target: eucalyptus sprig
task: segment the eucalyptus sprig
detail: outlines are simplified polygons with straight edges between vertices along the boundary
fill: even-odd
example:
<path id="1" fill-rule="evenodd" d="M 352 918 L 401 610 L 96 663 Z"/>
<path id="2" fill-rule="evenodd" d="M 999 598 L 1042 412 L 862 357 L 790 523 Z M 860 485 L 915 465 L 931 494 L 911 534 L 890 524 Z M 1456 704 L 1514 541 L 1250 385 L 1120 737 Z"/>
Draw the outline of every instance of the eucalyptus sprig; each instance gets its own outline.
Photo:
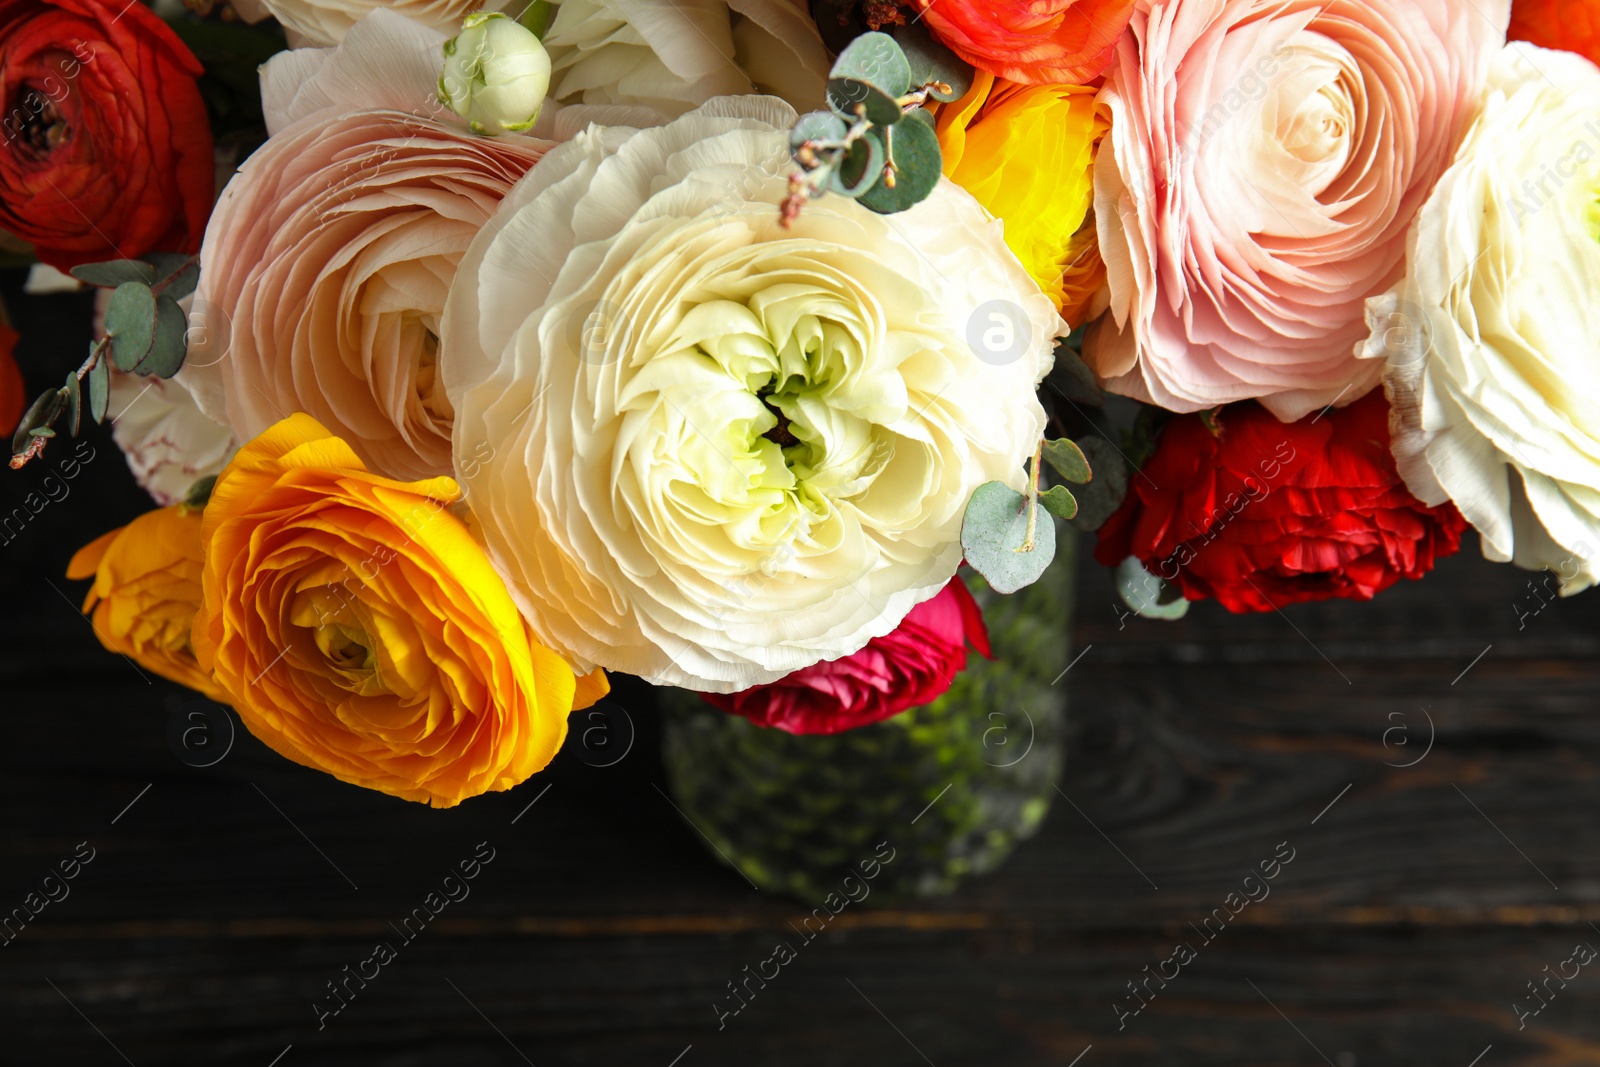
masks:
<path id="1" fill-rule="evenodd" d="M 788 193 L 781 210 L 782 225 L 790 227 L 807 201 L 831 192 L 856 199 L 875 212 L 887 214 L 905 210 L 929 196 L 942 173 L 942 156 L 931 113 L 924 106 L 930 99 L 948 102 L 961 98 L 970 86 L 973 69 L 917 27 L 902 27 L 898 38 L 882 32 L 863 33 L 842 51 L 829 74 L 826 109 L 803 114 L 790 133 L 791 152 L 798 169 L 790 175 Z"/>
<path id="2" fill-rule="evenodd" d="M 109 368 L 113 363 L 119 371 L 170 379 L 183 365 L 187 344 L 188 317 L 177 301 L 193 292 L 199 281 L 198 257 L 177 253 L 154 253 L 141 260 L 118 260 L 73 267 L 71 275 L 90 286 L 113 289 L 105 314 L 105 337 L 92 344 L 84 363 L 67 375 L 63 385 L 40 395 L 24 415 L 15 432 L 10 467 L 18 470 L 40 455 L 56 433 L 55 425 L 64 415 L 73 438 L 81 432 L 86 379 L 89 414 L 97 424 L 105 420 L 109 396 Z"/>

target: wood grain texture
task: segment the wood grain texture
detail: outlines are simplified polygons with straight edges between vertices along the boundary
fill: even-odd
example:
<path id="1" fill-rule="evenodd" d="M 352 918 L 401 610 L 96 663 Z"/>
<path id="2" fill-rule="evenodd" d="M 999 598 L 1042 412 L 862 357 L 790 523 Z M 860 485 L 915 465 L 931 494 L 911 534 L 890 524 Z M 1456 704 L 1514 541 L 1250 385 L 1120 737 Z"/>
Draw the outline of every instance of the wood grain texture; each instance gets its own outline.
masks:
<path id="1" fill-rule="evenodd" d="M 70 887 L 0 952 L 0 1063 L 305 1065 L 915 1065 L 1415 1065 L 1600 1064 L 1600 964 L 1586 967 L 1520 1028 L 1513 1006 L 1585 941 L 1600 947 L 1600 593 L 1554 604 L 1521 621 L 1529 575 L 1477 559 L 1475 544 L 1429 577 L 1364 604 L 1311 605 L 1245 618 L 1202 604 L 1175 625 L 1119 618 L 1108 579 L 1088 564 L 1083 572 L 1068 759 L 1046 827 L 998 874 L 912 909 L 847 908 L 810 942 L 794 932 L 801 908 L 761 896 L 715 860 L 663 798 L 658 732 L 648 689 L 623 683 L 616 698 L 638 730 L 632 751 L 613 767 L 591 767 L 569 751 L 527 785 L 441 813 L 349 787 L 278 758 L 241 730 L 221 763 L 199 770 L 176 759 L 166 732 L 185 695 L 99 649 L 62 573 L 73 548 L 146 506 L 105 432 L 94 432 L 97 454 L 61 501 L 48 504 L 0 549 L 0 600 L 8 610 L 0 673 L 7 730 L 0 761 L 0 913 L 15 906 L 81 841 L 97 851 Z M 313 1005 L 346 965 L 358 965 L 482 841 L 496 850 L 466 899 L 451 905 L 320 1030 Z M 17 298 L 10 272 L 3 276 L 30 382 L 39 389 L 63 374 L 88 337 L 83 297 Z M 785 939 L 798 956 L 719 1029 L 716 1004 Z M 1261 901 L 1230 912 L 1226 900 L 1283 842 L 1295 852 Z M 1182 940 L 1196 956 L 1133 1017 L 1131 992 Z M 32 469 L 0 479 L 0 514 L 11 512 L 48 472 Z M 1195 929 L 1219 908 L 1228 922 L 1209 941 Z"/>

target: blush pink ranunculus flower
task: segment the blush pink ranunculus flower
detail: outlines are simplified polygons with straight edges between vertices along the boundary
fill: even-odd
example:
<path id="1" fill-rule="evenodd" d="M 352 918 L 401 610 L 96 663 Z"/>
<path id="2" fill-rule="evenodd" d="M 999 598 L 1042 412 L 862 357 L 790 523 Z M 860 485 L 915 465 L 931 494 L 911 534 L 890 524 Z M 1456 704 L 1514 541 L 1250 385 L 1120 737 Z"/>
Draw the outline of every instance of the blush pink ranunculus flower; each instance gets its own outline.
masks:
<path id="1" fill-rule="evenodd" d="M 1365 335 L 1364 300 L 1393 283 L 1403 271 L 1407 230 L 1476 115 L 1491 60 L 1503 42 L 1510 0 L 1140 0 L 1100 94 L 1113 122 L 1096 164 L 1096 220 L 1110 288 L 1110 310 L 1087 338 L 1086 358 L 1114 390 L 1184 412 L 1255 397 L 1285 421 L 1327 404 L 1352 402 L 1376 384 L 1382 368 L 1356 360 L 1355 350 Z"/>
<path id="2" fill-rule="evenodd" d="M 295 412 L 307 413 L 351 445 L 371 470 L 390 478 L 413 480 L 452 474 L 453 411 L 440 376 L 439 322 L 447 293 L 465 250 L 511 188 L 554 143 L 525 135 L 479 136 L 435 100 L 443 37 L 435 29 L 380 11 L 352 29 L 338 49 L 302 49 L 276 56 L 263 70 L 263 101 L 271 137 L 241 167 L 222 193 L 206 232 L 195 309 L 210 326 L 189 351 L 184 374 L 202 408 L 246 442 Z"/>
<path id="3" fill-rule="evenodd" d="M 966 665 L 968 642 L 986 657 L 991 652 L 981 609 L 958 575 L 933 597 L 913 607 L 894 631 L 874 639 L 853 654 L 808 666 L 774 682 L 730 694 L 702 694 L 714 707 L 794 734 L 831 734 L 867 725 L 939 698 Z"/>

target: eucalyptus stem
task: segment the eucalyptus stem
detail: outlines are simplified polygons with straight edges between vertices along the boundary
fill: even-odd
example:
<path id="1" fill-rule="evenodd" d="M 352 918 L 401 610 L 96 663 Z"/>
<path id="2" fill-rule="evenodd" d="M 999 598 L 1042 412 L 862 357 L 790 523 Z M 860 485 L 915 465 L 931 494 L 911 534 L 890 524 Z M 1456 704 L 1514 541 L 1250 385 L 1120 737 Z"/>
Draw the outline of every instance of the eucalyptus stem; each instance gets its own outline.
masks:
<path id="1" fill-rule="evenodd" d="M 1032 459 L 1027 500 L 1028 516 L 1027 533 L 1023 544 L 1013 551 L 1021 553 L 1034 551 L 1037 531 L 1039 487 L 1043 449 L 1046 440 L 1041 436 Z"/>

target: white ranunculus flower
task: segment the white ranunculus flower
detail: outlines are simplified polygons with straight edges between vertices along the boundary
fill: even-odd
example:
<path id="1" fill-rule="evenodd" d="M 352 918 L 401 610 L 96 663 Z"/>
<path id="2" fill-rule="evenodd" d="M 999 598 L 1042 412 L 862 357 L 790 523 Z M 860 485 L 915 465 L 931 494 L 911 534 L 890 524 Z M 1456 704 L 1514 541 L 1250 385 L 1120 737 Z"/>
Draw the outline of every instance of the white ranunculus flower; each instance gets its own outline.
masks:
<path id="1" fill-rule="evenodd" d="M 1064 324 L 1002 240 L 1001 226 L 958 186 L 943 180 L 929 199 L 906 213 L 882 217 L 839 195 L 808 203 L 792 230 L 780 226 L 794 111 L 771 97 L 718 99 L 661 128 L 596 128 L 553 150 L 512 190 L 464 257 L 441 324 L 445 387 L 455 409 L 454 462 L 483 541 L 542 640 L 575 660 L 704 691 L 732 692 L 859 649 L 945 585 L 959 564 L 962 515 L 972 492 L 991 479 L 1022 487 L 1024 465 L 1045 425 L 1035 392 Z"/>
<path id="2" fill-rule="evenodd" d="M 1384 380 L 1391 399 L 1394 447 L 1402 475 L 1415 496 L 1431 506 L 1451 499 L 1480 533 L 1487 558 L 1558 571 L 1568 594 L 1600 581 L 1600 209 L 1600 69 L 1579 56 L 1513 43 L 1497 59 L 1481 114 L 1424 208 L 1410 237 L 1409 274 L 1393 291 L 1368 303 L 1369 337 L 1362 355 L 1387 361 Z"/>
<path id="3" fill-rule="evenodd" d="M 230 428 L 204 415 L 181 377 L 167 380 L 111 371 L 108 395 L 108 417 L 113 419 L 113 435 L 138 483 L 163 507 L 183 501 L 194 482 L 220 473 L 239 446 Z"/>
<path id="4" fill-rule="evenodd" d="M 330 46 L 340 43 L 349 29 L 375 10 L 388 10 L 451 36 L 456 33 L 465 17 L 480 10 L 497 11 L 511 6 L 510 0 L 413 0 L 232 0 L 232 6 L 245 21 L 254 23 L 273 16 L 291 33 L 291 46 Z"/>
<path id="5" fill-rule="evenodd" d="M 553 63 L 551 98 L 563 103 L 642 105 L 656 109 L 665 118 L 674 117 L 716 96 L 764 92 L 779 96 L 803 111 L 823 106 L 829 58 L 804 0 L 556 0 L 558 7 L 543 40 Z"/>

